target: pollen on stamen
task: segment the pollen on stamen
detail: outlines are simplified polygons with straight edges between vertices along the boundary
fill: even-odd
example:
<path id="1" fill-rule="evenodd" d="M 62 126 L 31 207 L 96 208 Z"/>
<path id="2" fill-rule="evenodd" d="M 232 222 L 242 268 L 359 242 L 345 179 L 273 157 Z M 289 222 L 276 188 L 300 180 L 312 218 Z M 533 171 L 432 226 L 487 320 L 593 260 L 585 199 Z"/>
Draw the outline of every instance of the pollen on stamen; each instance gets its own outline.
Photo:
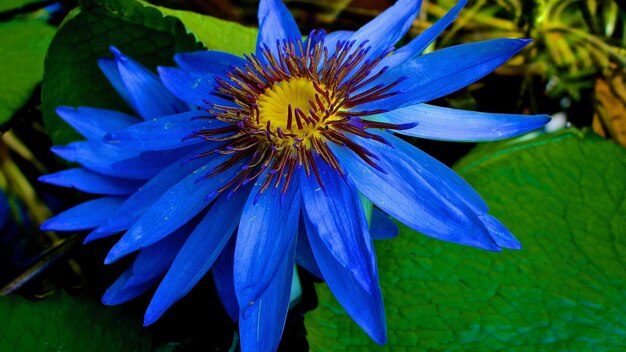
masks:
<path id="1" fill-rule="evenodd" d="M 260 181 L 260 193 L 270 188 L 285 193 L 297 168 L 303 167 L 307 177 L 314 175 L 321 185 L 317 163 L 325 162 L 343 176 L 343 169 L 327 144 L 332 143 L 349 149 L 369 164 L 378 169 L 374 155 L 352 140 L 353 135 L 386 143 L 378 135 L 368 132 L 367 129 L 408 128 L 386 123 L 367 121 L 361 118 L 385 112 L 382 110 L 361 110 L 352 113 L 351 109 L 363 104 L 388 98 L 397 94 L 394 89 L 402 78 L 390 84 L 376 84 L 376 80 L 389 68 L 377 66 L 392 48 L 373 58 L 369 57 L 370 47 L 367 42 L 338 41 L 332 51 L 325 44 L 325 33 L 313 31 L 304 43 L 298 40 L 277 41 L 274 55 L 267 45 L 263 45 L 259 55 L 243 55 L 247 62 L 243 67 L 233 67 L 225 76 L 217 77 L 215 90 L 212 94 L 231 101 L 234 106 L 223 106 L 212 104 L 206 109 L 210 116 L 204 118 L 216 119 L 231 125 L 217 129 L 208 129 L 195 132 L 190 136 L 224 144 L 205 155 L 218 152 L 233 155 L 230 160 L 215 168 L 206 177 L 211 177 L 226 170 L 238 161 L 247 160 L 241 168 L 241 173 L 219 191 L 244 185 L 255 180 L 267 170 L 267 177 Z"/>

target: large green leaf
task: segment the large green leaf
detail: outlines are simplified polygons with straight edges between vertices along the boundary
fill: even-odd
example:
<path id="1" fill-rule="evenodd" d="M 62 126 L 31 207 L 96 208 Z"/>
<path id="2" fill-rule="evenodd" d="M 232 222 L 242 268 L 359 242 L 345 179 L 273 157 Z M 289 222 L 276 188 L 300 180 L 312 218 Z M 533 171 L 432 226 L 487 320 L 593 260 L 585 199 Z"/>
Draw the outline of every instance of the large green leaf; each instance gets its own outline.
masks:
<path id="1" fill-rule="evenodd" d="M 245 27 L 237 23 L 224 20 L 192 12 L 170 9 L 162 7 L 156 7 L 165 15 L 172 16 L 177 18 L 182 21 L 188 32 L 192 33 L 207 49 L 229 52 L 238 55 L 252 53 L 255 51 L 257 33 L 256 29 Z"/>
<path id="2" fill-rule="evenodd" d="M 522 250 L 493 253 L 434 240 L 402 227 L 398 238 L 375 243 L 387 316 L 389 341 L 386 347 L 377 346 L 348 318 L 325 285 L 318 285 L 320 307 L 306 316 L 306 323 L 311 349 L 315 351 L 344 351 L 361 350 L 384 351 L 413 350 L 480 351 L 537 351 L 541 350 L 582 351 L 617 351 L 626 346 L 626 268 L 624 260 L 626 251 L 626 150 L 589 133 L 568 131 L 517 144 L 507 143 L 482 148 L 460 163 L 457 169 L 484 197 L 497 217 L 514 232 L 524 245 Z"/>
<path id="3" fill-rule="evenodd" d="M 120 308 L 113 308 L 104 306 L 85 297 L 71 297 L 58 291 L 50 297 L 38 302 L 28 301 L 18 296 L 0 296 L 0 351 L 137 351 L 150 351 L 154 350 L 153 342 L 141 325 L 122 314 Z"/>
<path id="4" fill-rule="evenodd" d="M 54 111 L 56 107 L 61 105 L 102 107 L 124 111 L 130 110 L 117 95 L 97 66 L 97 59 L 104 57 L 111 57 L 109 46 L 116 46 L 124 53 L 152 69 L 159 65 L 174 65 L 173 58 L 174 53 L 199 50 L 203 48 L 229 51 L 237 54 L 254 47 L 254 30 L 232 23 L 183 11 L 168 10 L 151 6 L 131 0 L 86 0 L 81 3 L 81 9 L 73 12 L 60 28 L 51 45 L 46 61 L 42 95 L 44 117 L 49 135 L 55 144 L 65 144 L 78 138 L 77 134 L 57 117 Z"/>
<path id="5" fill-rule="evenodd" d="M 43 76 L 43 64 L 46 51 L 55 32 L 55 28 L 40 20 L 16 20 L 10 22 L 0 23 L 0 125 L 6 123 L 30 98 L 36 85 L 40 82 Z"/>

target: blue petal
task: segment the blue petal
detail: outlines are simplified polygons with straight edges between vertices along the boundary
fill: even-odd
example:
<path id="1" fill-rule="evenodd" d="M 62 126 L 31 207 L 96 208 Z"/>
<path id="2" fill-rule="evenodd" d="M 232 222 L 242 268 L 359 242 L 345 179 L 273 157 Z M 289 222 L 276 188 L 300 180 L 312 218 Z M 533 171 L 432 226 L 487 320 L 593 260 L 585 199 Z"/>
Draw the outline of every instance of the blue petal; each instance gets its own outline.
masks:
<path id="1" fill-rule="evenodd" d="M 113 87 L 118 93 L 122 97 L 129 107 L 133 107 L 134 111 L 134 105 L 123 82 L 115 59 L 104 58 L 98 60 L 98 64 L 101 70 L 107 78 Z"/>
<path id="2" fill-rule="evenodd" d="M 382 240 L 389 239 L 393 238 L 397 236 L 399 232 L 398 228 L 394 221 L 386 214 L 377 208 L 373 208 L 372 212 L 372 216 L 370 228 L 370 235 L 373 240 Z"/>
<path id="3" fill-rule="evenodd" d="M 203 158 L 192 160 L 188 162 L 183 162 L 198 153 L 192 153 L 175 162 L 152 178 L 126 201 L 119 210 L 109 218 L 106 222 L 87 237 L 85 241 L 88 242 L 100 238 L 108 236 L 127 229 L 140 218 L 142 214 L 164 194 L 169 189 L 192 172 L 209 161 Z M 222 162 L 226 160 L 226 157 L 218 157 Z"/>
<path id="4" fill-rule="evenodd" d="M 138 151 L 124 149 L 105 144 L 99 141 L 80 141 L 73 142 L 65 146 L 52 146 L 51 151 L 67 161 L 75 162 L 93 171 L 104 174 L 114 176 L 119 176 L 117 170 L 112 170 L 112 163 L 131 158 L 137 158 L 139 153 Z M 150 176 L 134 177 L 129 177 L 125 175 L 122 177 L 141 179 L 147 178 Z M 131 174 L 134 170 L 128 170 Z M 120 170 L 122 173 L 126 170 Z"/>
<path id="5" fill-rule="evenodd" d="M 338 261 L 318 234 L 313 225 L 306 219 L 308 238 L 316 260 L 327 284 L 339 302 L 356 323 L 377 343 L 382 344 L 386 343 L 386 323 L 381 291 L 378 282 L 378 275 L 374 256 L 364 254 L 369 262 L 371 282 L 371 286 L 366 290 L 356 281 L 351 271 Z M 372 245 L 370 239 L 360 238 L 363 242 L 359 245 L 371 249 Z"/>
<path id="6" fill-rule="evenodd" d="M 417 231 L 438 239 L 477 247 L 490 250 L 500 250 L 476 215 L 475 211 L 486 212 L 487 208 L 484 202 L 471 187 L 450 169 L 406 142 L 385 132 L 380 134 L 394 146 L 360 138 L 356 141 L 376 156 L 376 162 L 386 173 L 374 169 L 350 151 L 331 145 L 332 149 L 341 160 L 359 190 L 377 206 L 401 222 Z"/>
<path id="7" fill-rule="evenodd" d="M 138 189 L 144 183 L 141 181 L 106 176 L 80 168 L 64 170 L 56 173 L 46 175 L 39 177 L 39 181 L 63 187 L 72 187 L 83 192 L 96 194 L 117 195 L 126 195 L 132 193 Z"/>
<path id="8" fill-rule="evenodd" d="M 421 4 L 421 0 L 399 0 L 392 6 L 355 32 L 350 39 L 356 41 L 357 45 L 367 40 L 372 47 L 367 56 L 376 57 L 386 50 L 394 46 L 397 41 L 401 39 L 408 30 L 418 13 Z"/>
<path id="9" fill-rule="evenodd" d="M 351 273 L 355 280 L 366 292 L 372 285 L 370 274 L 371 259 L 374 255 L 372 248 L 367 246 L 370 240 L 368 226 L 358 193 L 353 183 L 348 176 L 344 178 L 322 160 L 317 160 L 317 166 L 322 185 L 320 185 L 315 177 L 308 178 L 303 174 L 300 180 L 305 219 L 307 219 L 307 232 L 314 230 L 338 263 Z"/>
<path id="10" fill-rule="evenodd" d="M 223 74 L 229 70 L 231 66 L 243 67 L 243 66 L 247 61 L 244 59 L 235 55 L 219 51 L 208 50 L 189 53 L 181 53 L 174 56 L 175 61 L 182 69 L 207 75 L 214 74 Z"/>
<path id="11" fill-rule="evenodd" d="M 300 195 L 297 185 L 294 181 L 284 194 L 271 188 L 258 195 L 265 178 L 269 175 L 269 167 L 256 181 L 255 185 L 246 203 L 239 227 L 235 251 L 234 268 L 235 286 L 239 303 L 245 316 L 251 302 L 257 301 L 268 286 L 276 274 L 280 263 L 280 259 L 284 258 L 295 238 L 297 233 L 300 208 Z"/>
<path id="12" fill-rule="evenodd" d="M 45 221 L 41 226 L 41 230 L 46 231 L 54 230 L 59 231 L 76 231 L 94 228 L 98 226 L 109 216 L 120 207 L 125 199 L 124 197 L 104 197 L 82 203 L 59 214 Z"/>
<path id="13" fill-rule="evenodd" d="M 154 243 L 182 226 L 201 211 L 217 196 L 216 191 L 230 181 L 241 171 L 242 161 L 217 175 L 197 182 L 201 177 L 219 165 L 221 159 L 215 158 L 210 162 L 195 170 L 169 189 L 148 208 L 111 250 L 104 261 L 108 264 L 115 261 L 124 256 Z"/>
<path id="14" fill-rule="evenodd" d="M 517 250 L 522 248 L 521 244 L 507 228 L 499 221 L 495 218 L 487 214 L 479 214 L 478 216 L 488 230 L 490 234 L 497 244 L 501 247 L 509 249 L 513 249 Z"/>
<path id="15" fill-rule="evenodd" d="M 105 142 L 128 148 L 142 150 L 164 150 L 177 148 L 184 146 L 203 142 L 210 150 L 210 143 L 198 138 L 192 138 L 183 140 L 194 132 L 205 129 L 213 129 L 228 126 L 228 125 L 214 118 L 209 118 L 209 113 L 203 110 L 196 110 L 175 115 L 162 117 L 134 125 L 122 130 L 115 131 L 107 134 L 104 138 Z M 200 119 L 193 119 L 199 117 L 208 117 Z"/>
<path id="16" fill-rule="evenodd" d="M 327 34 L 324 39 L 324 43 L 326 47 L 330 50 L 334 50 L 336 46 L 337 43 L 341 41 L 345 41 L 349 40 L 353 36 L 355 32 L 353 31 L 342 30 L 338 30 Z"/>
<path id="17" fill-rule="evenodd" d="M 530 115 L 486 113 L 439 107 L 425 104 L 417 104 L 394 110 L 377 116 L 372 119 L 396 124 L 417 123 L 416 127 L 394 131 L 398 133 L 422 138 L 451 141 L 486 141 L 503 139 L 513 137 L 539 128 L 551 120 L 548 115 Z"/>
<path id="18" fill-rule="evenodd" d="M 193 231 L 176 257 L 170 269 L 159 286 L 146 312 L 144 319 L 144 325 L 151 324 L 176 302 L 187 294 L 207 272 L 220 254 L 230 238 L 238 223 L 244 205 L 249 193 L 249 189 L 240 189 L 234 193 L 230 199 L 222 194 L 213 204 L 204 218 Z"/>
<path id="19" fill-rule="evenodd" d="M 123 55 L 118 49 L 111 47 L 111 51 L 114 55 L 121 79 L 132 103 L 131 107 L 144 119 L 150 119 L 161 116 L 174 114 L 188 110 L 184 104 L 169 93 L 161 83 L 156 75 L 135 61 Z"/>
<path id="20" fill-rule="evenodd" d="M 186 228 L 182 228 L 166 238 L 148 247 L 140 252 L 132 264 L 105 293 L 102 299 L 103 303 L 109 305 L 117 305 L 128 301 L 140 295 L 146 291 L 160 279 L 174 259 L 175 256 L 188 234 L 190 229 Z"/>
<path id="21" fill-rule="evenodd" d="M 133 277 L 129 278 L 125 285 L 127 287 L 140 285 L 155 278 L 161 278 L 173 262 L 179 251 L 195 225 L 193 221 L 188 224 L 175 231 L 171 234 L 157 242 L 140 251 L 133 263 L 131 267 L 132 269 Z"/>
<path id="22" fill-rule="evenodd" d="M 227 313 L 234 322 L 238 322 L 239 308 L 235 291 L 233 273 L 233 268 L 234 262 L 233 258 L 235 246 L 235 238 L 231 237 L 224 249 L 215 262 L 212 268 L 212 273 L 214 280 L 215 286 L 221 301 Z"/>
<path id="23" fill-rule="evenodd" d="M 390 56 L 386 58 L 381 62 L 381 66 L 385 66 L 394 67 L 421 54 L 441 33 L 447 26 L 455 20 L 459 13 L 466 4 L 468 0 L 460 0 L 457 4 L 444 15 L 441 19 L 425 30 L 407 44 L 397 50 Z"/>
<path id="24" fill-rule="evenodd" d="M 468 44 L 462 44 L 440 50 L 409 60 L 398 66 L 389 70 L 378 79 L 362 89 L 364 91 L 381 82 L 392 83 L 399 79 L 405 79 L 392 90 L 401 93 L 389 98 L 361 105 L 355 110 L 382 109 L 390 110 L 429 101 L 446 95 L 458 90 L 474 82 L 496 69 L 529 43 L 529 40 L 521 39 L 496 39 Z"/>
<path id="25" fill-rule="evenodd" d="M 323 278 L 312 251 L 306 232 L 305 224 L 302 218 L 299 225 L 297 240 L 296 257 L 296 263 L 302 267 L 310 273 L 316 276 L 321 279 Z"/>
<path id="26" fill-rule="evenodd" d="M 106 133 L 131 126 L 136 123 L 141 122 L 137 118 L 123 113 L 111 110 L 97 108 L 83 107 L 76 108 L 61 106 L 56 109 L 57 114 L 74 129 L 84 137 L 89 140 L 101 140 Z"/>
<path id="27" fill-rule="evenodd" d="M 127 280 L 133 277 L 132 268 L 127 268 L 122 274 L 106 291 L 102 298 L 102 303 L 106 305 L 118 305 L 129 301 L 139 296 L 150 289 L 150 287 L 158 281 L 158 277 L 145 282 L 143 284 L 130 287 L 126 287 Z"/>
<path id="28" fill-rule="evenodd" d="M 278 57 L 278 53 L 276 47 L 277 41 L 290 40 L 300 40 L 302 36 L 293 17 L 285 5 L 281 0 L 261 0 L 259 5 L 258 14 L 259 31 L 257 39 L 257 55 L 261 56 L 259 50 L 263 45 L 267 45 L 275 56 Z"/>
<path id="29" fill-rule="evenodd" d="M 178 98 L 190 104 L 201 107 L 210 107 L 211 104 L 224 105 L 229 106 L 233 104 L 226 100 L 213 95 L 216 82 L 213 75 L 202 75 L 192 72 L 176 68 L 166 67 L 157 67 L 162 82 L 169 91 Z"/>
<path id="30" fill-rule="evenodd" d="M 107 144 L 102 142 L 90 141 L 78 141 L 65 146 L 55 146 L 51 148 L 53 152 L 62 158 L 68 161 L 75 162 L 88 169 L 99 173 L 111 176 L 131 179 L 144 180 L 150 178 L 178 157 L 184 151 L 176 151 L 157 153 L 143 152 Z"/>
<path id="31" fill-rule="evenodd" d="M 277 270 L 272 276 L 266 290 L 253 302 L 247 302 L 239 317 L 239 329 L 241 337 L 241 351 L 275 352 L 281 340 L 288 309 L 294 268 L 294 261 L 296 242 L 292 241 L 290 248 L 280 255 L 274 258 L 277 262 Z M 238 257 L 235 253 L 235 262 Z"/>
<path id="32" fill-rule="evenodd" d="M 354 35 L 354 31 L 341 30 L 335 31 L 330 33 L 325 36 L 324 41 L 324 46 L 327 48 L 329 57 L 333 55 L 336 51 L 338 42 L 342 42 L 349 41 L 352 36 Z"/>

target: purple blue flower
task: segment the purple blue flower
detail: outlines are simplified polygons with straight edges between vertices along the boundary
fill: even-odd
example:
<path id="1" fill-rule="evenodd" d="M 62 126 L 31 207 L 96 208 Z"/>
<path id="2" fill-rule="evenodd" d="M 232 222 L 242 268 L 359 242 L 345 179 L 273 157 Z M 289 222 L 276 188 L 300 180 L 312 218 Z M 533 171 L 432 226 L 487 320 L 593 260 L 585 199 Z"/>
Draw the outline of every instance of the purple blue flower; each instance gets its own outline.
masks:
<path id="1" fill-rule="evenodd" d="M 474 190 L 453 171 L 394 134 L 453 141 L 481 141 L 507 138 L 539 128 L 550 119 L 544 115 L 529 116 L 471 112 L 424 104 L 469 85 L 499 67 L 529 42 L 521 39 L 499 39 L 455 46 L 422 55 L 424 50 L 452 22 L 466 2 L 462 0 L 439 21 L 401 48 L 393 47 L 406 33 L 419 10 L 421 1 L 401 0 L 357 31 L 313 32 L 303 40 L 294 19 L 281 0 L 260 0 L 257 52 L 243 57 L 215 51 L 178 54 L 174 57 L 180 68 L 160 67 L 158 76 L 112 47 L 114 58 L 100 60 L 100 68 L 137 116 L 104 109 L 59 107 L 57 113 L 86 139 L 53 149 L 56 154 L 81 166 L 42 177 L 43 181 L 101 196 L 51 218 L 42 228 L 62 231 L 91 230 L 86 242 L 124 232 L 105 260 L 108 264 L 138 251 L 133 263 L 105 294 L 102 301 L 115 305 L 129 300 L 159 284 L 145 315 L 145 324 L 152 324 L 211 269 L 221 300 L 232 319 L 238 322 L 242 351 L 271 351 L 277 349 L 287 312 L 295 263 L 323 279 L 350 316 L 378 343 L 386 342 L 385 318 L 372 239 L 393 237 L 397 230 L 386 214 L 420 232 L 438 239 L 495 251 L 522 246 L 500 222 L 488 214 L 487 205 Z M 376 206 L 371 214 L 363 209 L 372 203 Z"/>

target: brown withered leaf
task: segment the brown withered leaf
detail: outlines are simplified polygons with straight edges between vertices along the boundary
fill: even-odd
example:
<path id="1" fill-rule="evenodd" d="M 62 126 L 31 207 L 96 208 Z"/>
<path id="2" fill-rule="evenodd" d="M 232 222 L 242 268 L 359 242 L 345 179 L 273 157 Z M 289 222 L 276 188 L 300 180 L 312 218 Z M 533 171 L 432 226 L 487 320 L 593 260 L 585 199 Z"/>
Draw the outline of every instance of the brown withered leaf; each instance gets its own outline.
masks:
<path id="1" fill-rule="evenodd" d="M 596 80 L 595 89 L 595 93 L 597 101 L 596 111 L 592 125 L 595 132 L 605 137 L 613 140 L 623 146 L 626 146 L 626 72 L 620 68 L 614 68 L 611 72 Z"/>

